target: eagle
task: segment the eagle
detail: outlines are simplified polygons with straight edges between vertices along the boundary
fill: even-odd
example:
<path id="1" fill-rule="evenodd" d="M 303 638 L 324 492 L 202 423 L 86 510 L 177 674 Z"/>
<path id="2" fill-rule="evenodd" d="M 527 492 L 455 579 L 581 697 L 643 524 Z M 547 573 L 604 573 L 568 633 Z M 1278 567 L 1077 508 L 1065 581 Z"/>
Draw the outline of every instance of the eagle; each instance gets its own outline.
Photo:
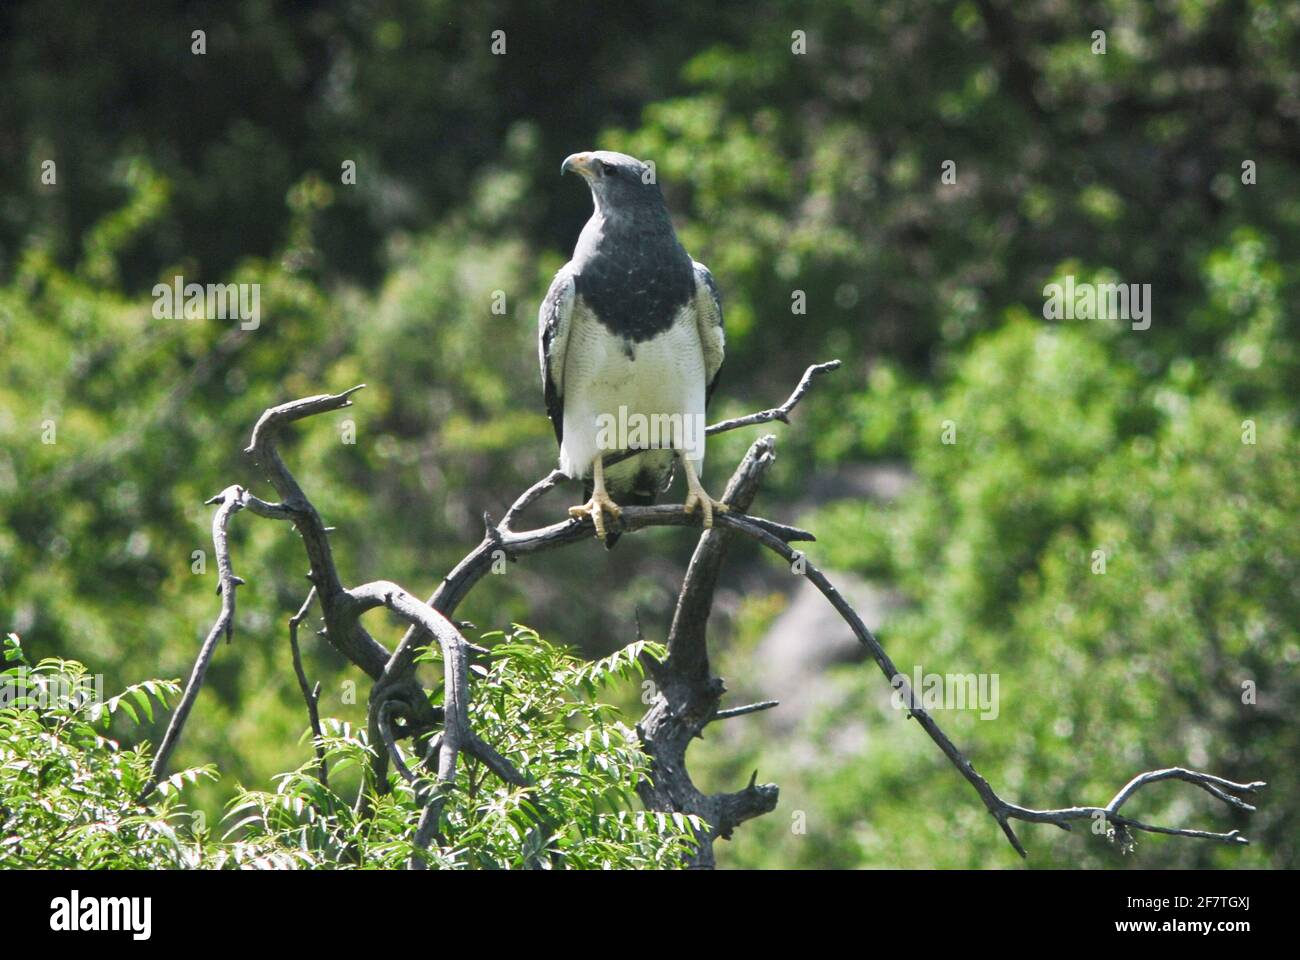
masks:
<path id="1" fill-rule="evenodd" d="M 587 180 L 595 208 L 580 234 L 571 260 L 557 272 L 539 309 L 539 358 L 546 409 L 559 444 L 559 468 L 567 477 L 584 480 L 586 502 L 569 509 L 571 517 L 591 516 L 597 536 L 610 548 L 619 536 L 606 530 L 605 515 L 620 517 L 619 503 L 648 506 L 671 481 L 676 461 L 680 459 L 687 484 L 686 512 L 701 510 L 705 528 L 711 527 L 714 512 L 728 509 L 704 490 L 699 478 L 704 458 L 704 417 L 724 356 L 723 313 L 719 291 L 708 268 L 692 259 L 678 240 L 652 166 L 626 154 L 604 151 L 573 153 L 562 162 L 561 175 L 572 171 Z"/>

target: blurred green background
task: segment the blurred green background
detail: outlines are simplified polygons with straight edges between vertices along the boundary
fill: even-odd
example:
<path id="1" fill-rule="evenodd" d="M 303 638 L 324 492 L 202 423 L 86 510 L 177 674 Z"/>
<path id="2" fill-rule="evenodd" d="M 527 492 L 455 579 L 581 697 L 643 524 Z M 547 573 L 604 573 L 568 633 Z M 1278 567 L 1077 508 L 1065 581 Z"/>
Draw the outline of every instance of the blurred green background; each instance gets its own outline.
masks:
<path id="1" fill-rule="evenodd" d="M 603 146 L 654 161 L 687 250 L 711 268 L 726 298 L 729 352 L 712 413 L 733 415 L 778 403 L 808 363 L 842 357 L 780 434 L 780 463 L 755 510 L 818 532 L 808 555 L 851 593 L 902 669 L 999 675 L 1000 713 L 942 712 L 937 716 L 1003 796 L 1036 807 L 1102 803 L 1136 771 L 1175 764 L 1272 784 L 1249 817 L 1182 783 L 1145 790 L 1126 812 L 1168 825 L 1246 832 L 1248 849 L 1142 835 L 1132 855 L 1085 831 L 1023 826 L 1032 866 L 1299 866 L 1300 516 L 1297 325 L 1300 237 L 1300 4 L 1259 0 L 859 2 L 634 5 L 377 0 L 88 3 L 45 0 L 0 5 L 0 630 L 20 633 L 31 656 L 75 656 L 104 671 L 108 691 L 149 676 L 184 677 L 216 610 L 207 498 L 234 481 L 271 496 L 240 452 L 260 411 L 274 402 L 368 382 L 354 409 L 296 428 L 285 454 L 329 523 L 345 580 L 393 579 L 423 596 L 556 454 L 535 366 L 536 306 L 591 209 L 586 190 L 557 171 L 568 152 Z M 722 866 L 1008 867 L 1020 863 L 974 794 L 921 732 L 889 706 L 889 687 L 785 568 L 741 544 L 726 569 L 711 627 L 716 665 L 735 697 L 782 696 L 781 709 L 715 726 L 691 756 L 704 789 L 736 789 L 753 768 L 782 786 L 780 807 L 718 847 Z M 224 777 L 194 794 L 208 809 L 310 756 L 283 624 L 303 599 L 305 559 L 288 528 L 243 514 L 232 524 L 235 568 L 245 578 L 234 645 L 219 651 L 174 766 L 216 761 Z M 461 610 L 484 631 L 519 622 L 594 656 L 629 643 L 638 611 L 648 639 L 662 639 L 693 538 L 684 530 L 642 532 L 608 553 L 594 541 L 488 577 Z M 261 283 L 261 325 L 153 318 L 151 288 L 179 273 L 188 281 Z M 1064 278 L 1152 284 L 1152 323 L 1043 319 L 1043 287 Z M 360 722 L 367 687 L 324 643 L 307 644 L 307 672 L 324 683 L 323 713 Z M 705 481 L 718 488 L 756 430 L 712 442 Z M 531 512 L 539 525 L 561 517 L 575 484 Z M 193 30 L 205 30 L 206 54 L 191 53 Z"/>

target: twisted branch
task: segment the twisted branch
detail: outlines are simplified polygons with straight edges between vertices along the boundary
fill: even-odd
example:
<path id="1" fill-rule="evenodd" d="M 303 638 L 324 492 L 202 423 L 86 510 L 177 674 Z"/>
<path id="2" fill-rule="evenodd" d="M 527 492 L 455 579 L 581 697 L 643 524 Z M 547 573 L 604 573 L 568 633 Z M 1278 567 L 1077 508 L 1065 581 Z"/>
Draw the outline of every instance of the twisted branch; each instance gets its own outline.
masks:
<path id="1" fill-rule="evenodd" d="M 326 525 L 281 458 L 275 445 L 280 427 L 309 416 L 351 406 L 351 397 L 362 385 L 335 395 L 319 395 L 271 407 L 260 416 L 245 452 L 253 458 L 282 499 L 278 504 L 264 501 L 235 484 L 207 502 L 220 504 L 213 520 L 213 536 L 223 608 L 199 654 L 189 680 L 152 765 L 150 777 L 139 798 L 142 803 L 150 796 L 166 769 L 205 676 L 219 636 L 232 636 L 234 620 L 234 589 L 244 582 L 232 573 L 226 528 L 232 515 L 245 507 L 261 517 L 291 521 L 301 536 L 310 567 L 307 577 L 312 584 L 311 596 L 320 602 L 325 625 L 324 636 L 337 650 L 377 681 L 382 679 L 389 652 L 360 626 L 359 617 L 369 608 L 369 595 L 345 590 L 334 562 Z M 443 712 L 433 708 L 413 674 L 377 685 L 382 695 L 376 699 L 373 689 L 371 717 L 386 701 L 408 721 L 396 729 L 396 735 L 411 736 L 426 733 L 444 721 Z M 394 598 L 395 612 L 429 632 L 435 624 L 420 611 Z M 295 666 L 305 692 L 306 682 L 296 650 L 296 628 L 307 610 L 307 602 L 291 623 L 291 638 L 295 651 Z M 443 622 L 436 628 L 460 635 L 450 623 Z M 389 583 L 389 593 L 396 598 L 401 589 Z M 387 789 L 381 777 L 376 789 Z M 312 727 L 319 737 L 318 720 Z M 464 699 L 463 683 L 458 693 Z M 372 735 L 378 726 L 372 721 Z"/>
<path id="2" fill-rule="evenodd" d="M 246 507 L 259 516 L 291 521 L 303 538 L 313 591 L 290 623 L 296 670 L 319 737 L 314 694 L 308 696 L 296 642 L 296 630 L 314 596 L 320 602 L 329 643 L 375 680 L 370 702 L 370 728 L 376 748 L 373 775 L 376 790 L 387 789 L 386 767 L 390 759 L 409 783 L 418 780 L 402 759 L 398 739 L 427 737 L 426 763 L 436 764 L 437 778 L 416 832 L 412 868 L 423 867 L 422 851 L 437 836 L 441 810 L 461 752 L 477 758 L 506 783 L 528 788 L 529 780 L 473 731 L 468 721 L 468 655 L 471 648 L 451 619 L 456 608 L 502 553 L 511 560 L 589 539 L 593 532 L 591 517 L 574 518 L 525 532 L 513 529 L 522 513 L 566 479 L 557 469 L 521 493 L 498 526 L 485 514 L 485 538 L 445 576 L 427 602 L 421 602 L 395 583 L 378 581 L 349 590 L 343 586 L 332 557 L 326 527 L 274 447 L 277 428 L 304 417 L 349 406 L 357 386 L 340 394 L 309 397 L 268 409 L 258 421 L 248 450 L 283 500 L 279 504 L 262 501 L 235 484 L 207 502 L 219 504 L 212 523 L 222 608 L 206 639 L 154 763 L 142 801 L 153 791 L 176 745 L 221 634 L 232 636 L 236 587 L 244 582 L 232 573 L 226 530 L 231 515 Z M 732 510 L 714 514 L 714 527 L 701 533 L 685 577 L 669 635 L 667 659 L 645 663 L 659 690 L 637 729 L 653 769 L 638 791 L 649 809 L 697 813 L 709 824 L 693 860 L 696 866 L 713 865 L 713 840 L 728 837 L 737 824 L 775 809 L 779 788 L 751 780 L 741 791 L 705 796 L 693 785 L 684 765 L 687 746 L 709 723 L 773 708 L 775 700 L 719 711 L 725 684 L 709 674 L 706 630 L 718 576 L 730 539 L 740 534 L 768 548 L 815 585 L 867 649 L 891 686 L 901 675 L 883 647 L 831 582 L 791 544 L 815 539 L 809 532 L 748 514 L 761 478 L 775 458 L 775 439 L 767 435 L 753 444 L 731 478 L 723 498 Z M 1018 854 L 1028 856 L 1009 821 L 1050 823 L 1069 830 L 1072 820 L 1102 818 L 1121 834 L 1136 830 L 1236 844 L 1249 842 L 1236 831 L 1217 833 L 1149 824 L 1121 815 L 1123 805 L 1147 784 L 1174 779 L 1191 783 L 1231 806 L 1248 812 L 1256 809 L 1235 795 L 1256 793 L 1264 782 L 1239 783 L 1181 768 L 1149 771 L 1132 778 L 1106 806 L 1035 810 L 1002 799 L 916 699 L 903 678 L 908 711 L 979 796 Z M 840 366 L 833 361 L 809 367 L 788 399 L 778 407 L 709 425 L 707 435 L 773 421 L 786 422 L 817 376 Z M 625 508 L 610 529 L 625 532 L 660 526 L 700 526 L 701 518 L 676 504 Z M 415 654 L 431 637 L 439 642 L 444 668 L 444 708 L 433 708 L 414 675 Z M 361 615 L 382 605 L 409 623 L 408 631 L 391 654 L 359 625 Z"/>

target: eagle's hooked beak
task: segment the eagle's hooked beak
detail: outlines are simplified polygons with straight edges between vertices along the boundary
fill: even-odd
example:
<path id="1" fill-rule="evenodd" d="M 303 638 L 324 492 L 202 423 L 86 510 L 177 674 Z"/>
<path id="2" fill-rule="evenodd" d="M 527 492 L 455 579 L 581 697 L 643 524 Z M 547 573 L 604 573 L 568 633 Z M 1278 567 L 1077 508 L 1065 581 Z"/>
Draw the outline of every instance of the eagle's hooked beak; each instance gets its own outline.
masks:
<path id="1" fill-rule="evenodd" d="M 561 166 L 561 174 L 569 172 L 576 172 L 585 177 L 590 173 L 594 157 L 589 152 L 580 152 L 566 157 Z"/>

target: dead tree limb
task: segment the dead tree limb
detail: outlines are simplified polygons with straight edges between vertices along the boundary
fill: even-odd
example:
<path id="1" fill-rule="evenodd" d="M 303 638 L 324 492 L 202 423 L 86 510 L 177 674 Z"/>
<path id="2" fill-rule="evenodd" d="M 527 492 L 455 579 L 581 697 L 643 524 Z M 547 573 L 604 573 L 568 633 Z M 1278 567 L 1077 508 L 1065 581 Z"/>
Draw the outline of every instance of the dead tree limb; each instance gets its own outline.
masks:
<path id="1" fill-rule="evenodd" d="M 308 712 L 318 766 L 318 777 L 322 785 L 328 785 L 328 772 L 325 749 L 321 742 L 323 734 L 319 713 L 320 684 L 310 686 L 304 670 L 297 636 L 299 626 L 306 617 L 316 597 L 316 589 L 312 587 L 299 610 L 288 622 L 292 660 L 294 669 Z"/>
<path id="2" fill-rule="evenodd" d="M 709 426 L 706 431 L 707 436 L 743 427 L 776 421 L 789 424 L 789 415 L 807 393 L 816 377 L 835 370 L 841 366 L 841 361 L 833 360 L 824 363 L 811 365 L 805 372 L 794 390 L 784 403 L 777 407 L 745 416 L 723 421 Z"/>
<path id="3" fill-rule="evenodd" d="M 218 569 L 218 593 L 221 597 L 221 609 L 200 650 L 183 694 L 174 711 L 167 730 L 155 756 L 150 776 L 138 799 L 141 804 L 152 793 L 166 768 L 201 686 L 220 638 L 224 635 L 228 642 L 233 632 L 236 588 L 244 582 L 233 574 L 228 542 L 228 526 L 230 517 L 245 506 L 241 499 L 244 490 L 237 485 L 233 485 L 205 502 L 218 505 L 213 517 L 212 534 Z"/>
<path id="4" fill-rule="evenodd" d="M 757 785 L 755 775 L 744 789 L 736 793 L 709 796 L 701 793 L 691 780 L 686 763 L 686 752 L 692 742 L 715 717 L 726 686 L 720 678 L 711 677 L 705 635 L 719 573 L 731 534 L 724 524 L 702 532 L 687 570 L 668 637 L 666 658 L 661 664 L 647 658 L 645 664 L 657 686 L 657 695 L 637 727 L 643 748 L 651 758 L 651 776 L 638 787 L 642 802 L 651 809 L 698 814 L 709 826 L 708 833 L 697 837 L 697 847 L 691 861 L 694 867 L 714 866 L 713 840 L 730 837 L 737 824 L 774 810 L 780 793 L 774 784 Z M 762 476 L 775 459 L 775 438 L 769 434 L 754 443 L 729 481 L 722 499 L 731 510 L 717 515 L 715 522 L 744 514 L 751 506 Z"/>
<path id="5" fill-rule="evenodd" d="M 220 504 L 212 526 L 223 607 L 196 661 L 195 667 L 152 765 L 150 778 L 140 796 L 141 802 L 150 795 L 163 775 L 201 686 L 218 638 L 224 633 L 229 639 L 234 625 L 234 588 L 244 582 L 232 572 L 226 529 L 231 515 L 244 508 L 262 517 L 291 521 L 301 536 L 310 567 L 307 577 L 323 613 L 324 635 L 333 647 L 378 682 L 390 655 L 360 624 L 360 616 L 374 605 L 370 594 L 355 595 L 343 586 L 334 561 L 325 524 L 281 458 L 276 445 L 279 429 L 304 417 L 348 407 L 359 386 L 335 395 L 319 395 L 271 407 L 260 416 L 245 452 L 253 458 L 282 499 L 278 504 L 262 500 L 235 484 L 208 502 Z M 372 735 L 376 728 L 373 718 L 385 702 L 394 704 L 389 713 L 402 715 L 407 722 L 394 730 L 402 737 L 428 733 L 444 723 L 443 711 L 433 707 L 413 674 L 379 685 L 382 697 L 371 696 Z M 405 603 L 391 583 L 388 591 L 396 612 L 427 631 L 436 625 L 422 611 Z M 437 629 L 458 634 L 454 626 L 441 617 Z M 386 780 L 381 778 L 376 789 L 386 789 Z M 387 755 L 377 750 L 386 763 Z"/>
<path id="6" fill-rule="evenodd" d="M 512 504 L 499 526 L 485 515 L 485 537 L 442 580 L 424 604 L 396 584 L 381 580 L 350 590 L 344 587 L 334 563 L 325 524 L 277 453 L 275 439 L 279 428 L 305 417 L 349 406 L 357 386 L 340 394 L 310 397 L 273 407 L 260 417 L 247 450 L 282 499 L 279 503 L 264 502 L 236 484 L 207 502 L 219 505 L 212 521 L 222 607 L 205 641 L 157 755 L 141 802 L 148 797 L 166 769 L 221 635 L 232 635 L 236 589 L 243 581 L 233 574 L 227 540 L 229 518 L 245 507 L 261 517 L 289 520 L 301 535 L 310 566 L 308 577 L 322 609 L 326 640 L 375 681 L 370 698 L 370 730 L 375 750 L 374 789 L 387 789 L 387 763 L 391 757 L 403 778 L 415 780 L 396 743 L 408 737 L 424 743 L 425 762 L 437 767 L 436 787 L 416 794 L 427 799 L 414 840 L 419 851 L 437 836 L 446 787 L 455 778 L 458 755 L 472 755 L 505 782 L 527 788 L 528 778 L 474 732 L 468 721 L 468 644 L 451 618 L 465 596 L 501 556 L 512 560 L 586 540 L 594 534 L 590 517 L 572 518 L 533 530 L 515 531 L 520 515 L 566 479 L 557 469 L 530 487 Z M 711 722 L 771 708 L 773 701 L 719 711 L 725 684 L 709 672 L 707 625 L 719 573 L 730 538 L 740 534 L 768 548 L 816 586 L 868 651 L 892 686 L 901 675 L 880 643 L 828 578 L 790 544 L 814 540 L 812 533 L 748 514 L 761 479 L 775 458 L 775 439 L 768 435 L 753 443 L 723 493 L 732 511 L 715 514 L 713 527 L 701 533 L 681 588 L 663 662 L 647 662 L 658 693 L 637 728 L 651 764 L 651 777 L 638 788 L 649 809 L 698 814 L 709 824 L 693 860 L 696 866 L 713 865 L 713 840 L 728 837 L 738 824 L 775 809 L 779 788 L 751 780 L 741 791 L 704 796 L 691 781 L 684 762 L 688 745 Z M 1249 842 L 1237 832 L 1218 833 L 1150 824 L 1124 816 L 1120 810 L 1137 791 L 1151 783 L 1175 779 L 1190 783 L 1239 810 L 1254 811 L 1238 794 L 1253 794 L 1265 786 L 1264 782 L 1238 783 L 1180 767 L 1138 774 L 1105 805 L 1036 810 L 1003 800 L 921 705 L 903 679 L 909 714 L 972 786 L 1018 853 L 1028 855 L 1009 822 L 1050 823 L 1067 830 L 1075 819 L 1104 819 L 1120 836 L 1136 830 L 1236 844 Z M 610 528 L 624 533 L 657 526 L 700 527 L 701 518 L 677 505 L 625 507 Z M 709 426 L 708 435 L 772 421 L 786 422 L 817 376 L 840 365 L 836 361 L 810 366 L 783 405 Z M 433 707 L 415 676 L 415 654 L 432 639 L 439 643 L 444 671 L 444 708 Z M 408 631 L 391 654 L 360 625 L 361 615 L 382 605 L 409 623 Z M 291 624 L 305 615 L 311 596 Z"/>
<path id="7" fill-rule="evenodd" d="M 1024 858 L 1028 854 L 1010 824 L 1010 820 L 1055 824 L 1068 830 L 1068 821 L 1090 817 L 1101 817 L 1114 826 L 1243 844 L 1249 842 L 1237 832 L 1220 834 L 1156 827 L 1121 817 L 1117 811 L 1137 789 L 1149 783 L 1165 779 L 1180 779 L 1206 787 L 1210 785 L 1221 788 L 1210 792 L 1238 809 L 1254 812 L 1254 807 L 1227 793 L 1254 793 L 1266 787 L 1265 782 L 1236 783 L 1209 775 L 1179 768 L 1142 773 L 1125 786 L 1106 807 L 1074 807 L 1055 810 L 1036 810 L 1008 802 L 998 795 L 916 698 L 910 686 L 876 638 L 831 582 L 801 553 L 792 549 L 787 543 L 762 531 L 755 537 L 765 546 L 802 571 L 847 623 L 857 639 L 866 647 L 889 683 L 896 684 L 908 706 L 908 715 L 918 721 L 925 732 L 975 790 L 1014 848 Z"/>

